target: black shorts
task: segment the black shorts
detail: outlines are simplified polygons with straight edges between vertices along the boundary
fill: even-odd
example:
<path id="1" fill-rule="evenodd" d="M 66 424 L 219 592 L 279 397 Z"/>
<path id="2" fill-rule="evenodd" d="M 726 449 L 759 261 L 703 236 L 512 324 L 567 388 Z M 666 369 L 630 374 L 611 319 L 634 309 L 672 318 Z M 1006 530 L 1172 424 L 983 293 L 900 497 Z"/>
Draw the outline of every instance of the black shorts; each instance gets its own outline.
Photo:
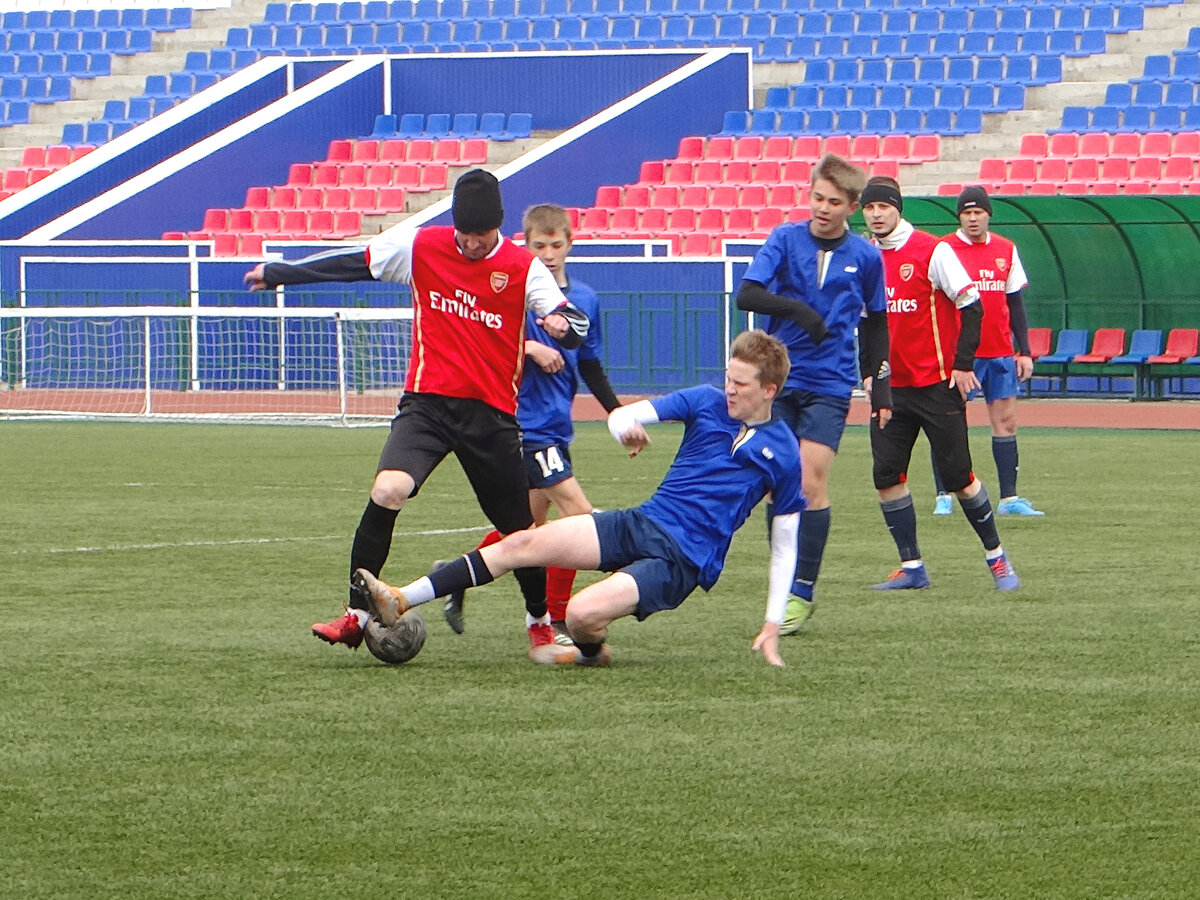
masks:
<path id="1" fill-rule="evenodd" d="M 973 478 L 964 401 L 958 391 L 942 383 L 927 387 L 893 387 L 892 418 L 883 430 L 874 426 L 870 427 L 874 484 L 878 491 L 905 482 L 913 448 L 919 432 L 924 431 L 930 443 L 932 455 L 947 491 L 956 492 L 966 487 Z"/>
<path id="2" fill-rule="evenodd" d="M 533 523 L 528 497 L 529 486 L 521 448 L 520 433 L 516 418 L 478 400 L 454 398 L 425 393 L 407 393 L 402 396 L 379 462 L 378 470 L 402 470 L 412 477 L 415 484 L 412 496 L 416 496 L 424 482 L 441 461 L 451 452 L 456 456 L 474 491 L 482 510 L 494 526 L 505 534 L 531 527 Z"/>

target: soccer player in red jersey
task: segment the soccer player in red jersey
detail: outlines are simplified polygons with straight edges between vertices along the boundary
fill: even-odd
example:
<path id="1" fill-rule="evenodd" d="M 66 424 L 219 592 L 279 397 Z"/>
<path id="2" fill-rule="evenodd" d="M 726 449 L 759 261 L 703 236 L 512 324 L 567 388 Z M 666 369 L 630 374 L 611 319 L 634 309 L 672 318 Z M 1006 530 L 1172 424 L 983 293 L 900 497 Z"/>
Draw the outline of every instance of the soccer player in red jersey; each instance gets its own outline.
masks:
<path id="1" fill-rule="evenodd" d="M 1028 281 L 1016 247 L 1010 240 L 988 231 L 993 208 L 986 191 L 981 186 L 968 186 L 958 197 L 957 208 L 960 230 L 943 239 L 954 251 L 979 290 L 983 306 L 981 337 L 974 364 L 974 369 L 987 405 L 992 434 L 992 450 L 997 470 L 1001 497 L 996 509 L 997 515 L 1043 516 L 1028 500 L 1018 495 L 1017 398 L 1019 383 L 1029 379 L 1033 371 L 1026 314 L 1021 293 Z M 934 515 L 948 515 L 953 508 L 940 482 L 938 471 L 934 465 L 934 474 L 939 493 Z"/>
<path id="2" fill-rule="evenodd" d="M 522 434 L 522 446 L 530 488 L 530 506 L 536 525 L 545 524 L 552 504 L 564 516 L 589 514 L 594 510 L 574 474 L 569 446 L 574 436 L 572 408 L 581 380 L 609 414 L 621 404 L 610 384 L 602 364 L 603 346 L 598 297 L 592 287 L 568 276 L 566 264 L 572 245 L 570 218 L 563 206 L 541 203 L 526 210 L 521 221 L 527 248 L 545 265 L 571 303 L 586 314 L 591 326 L 581 346 L 573 351 L 561 347 L 536 324 L 536 313 L 528 314 L 525 348 L 527 362 L 519 393 L 517 415 Z M 548 565 L 546 581 L 547 602 L 557 644 L 572 644 L 564 622 L 576 571 Z M 456 633 L 464 632 L 464 592 L 458 591 L 445 598 L 444 617 Z M 495 530 L 485 536 L 479 549 L 499 541 L 503 536 Z"/>
<path id="3" fill-rule="evenodd" d="M 588 319 L 565 298 L 544 264 L 500 235 L 503 207 L 497 178 L 480 168 L 464 173 L 453 189 L 452 226 L 394 227 L 370 240 L 364 249 L 320 254 L 291 264 L 274 262 L 258 265 L 244 276 L 252 290 L 314 282 L 377 280 L 410 285 L 414 309 L 412 350 L 405 385 L 351 549 L 350 573 L 363 569 L 377 576 L 389 555 L 396 516 L 409 498 L 414 497 L 435 467 L 451 452 L 458 458 L 486 516 L 504 535 L 533 526 L 516 414 L 517 395 L 523 369 L 526 310 L 536 311 L 546 332 L 567 347 L 578 347 L 588 330 Z M 544 568 L 518 568 L 514 573 L 525 599 L 531 648 L 554 641 L 546 605 Z M 339 620 L 312 625 L 314 635 L 328 642 L 359 646 L 369 614 L 366 600 L 352 582 L 348 610 Z"/>
<path id="4" fill-rule="evenodd" d="M 926 588 L 931 584 L 918 546 L 916 514 L 906 480 L 913 447 L 919 432 L 925 432 L 947 487 L 954 492 L 981 541 L 997 589 L 1014 591 L 1020 583 L 1001 545 L 987 491 L 972 471 L 964 398 L 979 385 L 973 367 L 983 313 L 975 285 L 949 246 L 933 235 L 916 229 L 901 216 L 903 201 L 897 181 L 880 175 L 869 181 L 861 197 L 864 219 L 883 257 L 887 298 L 891 372 L 892 418 L 883 428 L 870 429 L 873 459 L 873 476 L 886 523 L 899 551 L 902 566 L 875 589 L 885 590 Z"/>

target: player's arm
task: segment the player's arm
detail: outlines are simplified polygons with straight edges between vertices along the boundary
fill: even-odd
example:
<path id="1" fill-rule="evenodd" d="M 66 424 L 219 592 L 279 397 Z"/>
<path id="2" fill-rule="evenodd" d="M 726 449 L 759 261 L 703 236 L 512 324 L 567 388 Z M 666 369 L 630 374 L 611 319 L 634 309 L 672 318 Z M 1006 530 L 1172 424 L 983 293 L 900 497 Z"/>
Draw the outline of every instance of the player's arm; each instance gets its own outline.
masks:
<path id="1" fill-rule="evenodd" d="M 539 318 L 538 324 L 561 346 L 567 349 L 577 349 L 586 338 L 590 324 L 587 315 L 567 299 L 544 264 L 536 258 L 531 262 L 526 281 L 526 307 L 536 313 Z"/>
<path id="2" fill-rule="evenodd" d="M 881 413 L 892 409 L 892 399 L 890 383 L 890 345 L 886 310 L 866 311 L 859 324 L 859 353 L 860 375 L 869 389 L 872 413 L 880 418 L 880 427 L 886 424 L 886 418 Z"/>
<path id="3" fill-rule="evenodd" d="M 247 272 L 243 279 L 251 290 L 266 290 L 282 285 L 373 280 L 366 251 L 361 249 L 348 252 L 341 250 L 331 253 L 322 253 L 299 260 L 293 263 L 279 262 L 262 263 Z"/>
<path id="4" fill-rule="evenodd" d="M 620 401 L 616 395 L 610 383 L 603 365 L 599 359 L 586 359 L 580 358 L 577 363 L 581 377 L 597 401 L 601 403 L 606 412 L 610 413 L 620 406 Z"/>
<path id="5" fill-rule="evenodd" d="M 797 299 L 786 298 L 770 291 L 761 283 L 744 278 L 735 299 L 738 309 L 761 315 L 767 315 L 790 320 L 796 323 L 808 333 L 814 344 L 820 344 L 826 337 L 828 332 L 823 318 L 812 306 Z"/>
<path id="6" fill-rule="evenodd" d="M 774 515 L 771 525 L 767 611 L 762 629 L 752 644 L 752 650 L 763 654 L 769 664 L 783 668 L 784 662 L 778 651 L 779 634 L 795 573 L 800 513 Z"/>
<path id="7" fill-rule="evenodd" d="M 1010 326 L 1016 345 L 1016 360 L 1017 376 L 1020 381 L 1028 380 L 1031 376 L 1033 371 L 1033 363 L 1029 340 L 1027 316 L 1021 289 L 1011 293 L 1005 294 L 1010 316 Z"/>
<path id="8" fill-rule="evenodd" d="M 618 406 L 608 414 L 608 428 L 613 438 L 627 448 L 630 457 L 636 456 L 651 441 L 644 425 L 660 422 L 658 413 L 651 401 L 643 400 L 624 406 Z"/>

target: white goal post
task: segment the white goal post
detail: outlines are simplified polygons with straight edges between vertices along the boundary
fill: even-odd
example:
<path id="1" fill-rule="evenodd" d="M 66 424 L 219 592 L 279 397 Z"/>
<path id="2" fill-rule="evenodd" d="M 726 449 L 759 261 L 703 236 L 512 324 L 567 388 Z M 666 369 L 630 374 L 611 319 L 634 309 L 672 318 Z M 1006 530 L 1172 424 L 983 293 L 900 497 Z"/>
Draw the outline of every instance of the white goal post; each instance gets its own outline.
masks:
<path id="1" fill-rule="evenodd" d="M 0 417 L 151 418 L 245 421 L 304 421 L 346 424 L 384 422 L 392 417 L 403 386 L 411 344 L 412 308 L 338 308 L 113 306 L 105 307 L 0 307 Z"/>

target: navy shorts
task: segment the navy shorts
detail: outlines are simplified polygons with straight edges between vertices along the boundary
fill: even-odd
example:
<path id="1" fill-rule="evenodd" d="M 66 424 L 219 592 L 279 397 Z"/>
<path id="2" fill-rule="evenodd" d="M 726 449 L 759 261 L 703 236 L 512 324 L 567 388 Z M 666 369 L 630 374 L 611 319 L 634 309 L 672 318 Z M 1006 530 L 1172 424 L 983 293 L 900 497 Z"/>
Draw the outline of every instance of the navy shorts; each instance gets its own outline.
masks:
<path id="1" fill-rule="evenodd" d="M 1015 357 L 1009 356 L 994 358 L 975 358 L 974 371 L 981 384 L 981 390 L 973 391 L 967 398 L 972 400 L 981 393 L 989 404 L 997 400 L 1017 396 L 1019 392 L 1019 382 L 1017 377 Z"/>
<path id="2" fill-rule="evenodd" d="M 567 443 L 551 444 L 525 444 L 521 446 L 530 488 L 548 488 L 574 477 L 569 448 Z"/>
<path id="3" fill-rule="evenodd" d="M 699 585 L 699 570 L 683 553 L 674 539 L 660 526 L 638 509 L 624 509 L 593 513 L 600 549 L 599 571 L 610 572 L 622 571 L 632 576 L 638 587 L 638 602 L 634 614 L 640 622 L 653 613 L 678 607 Z"/>
<path id="4" fill-rule="evenodd" d="M 774 403 L 774 409 L 779 418 L 788 424 L 797 438 L 813 441 L 837 451 L 850 409 L 850 399 L 794 389 L 786 389 L 779 394 Z"/>

